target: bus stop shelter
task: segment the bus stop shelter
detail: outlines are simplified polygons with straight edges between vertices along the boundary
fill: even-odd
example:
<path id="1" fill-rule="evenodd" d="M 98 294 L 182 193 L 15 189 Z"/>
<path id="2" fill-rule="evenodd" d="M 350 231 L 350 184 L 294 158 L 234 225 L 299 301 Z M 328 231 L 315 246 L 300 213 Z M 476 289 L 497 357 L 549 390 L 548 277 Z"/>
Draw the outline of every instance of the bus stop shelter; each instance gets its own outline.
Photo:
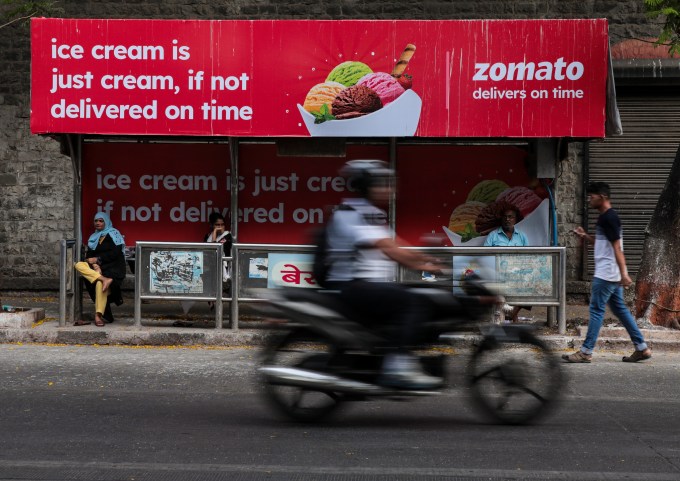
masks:
<path id="1" fill-rule="evenodd" d="M 130 247 L 138 242 L 198 242 L 205 232 L 211 211 L 225 214 L 238 245 L 307 245 L 309 232 L 350 189 L 336 171 L 348 159 L 369 157 L 387 160 L 399 174 L 399 193 L 390 204 L 390 222 L 400 237 L 421 248 L 424 235 L 446 233 L 444 247 L 477 248 L 483 240 L 475 225 L 475 215 L 502 196 L 513 197 L 540 228 L 532 247 L 557 246 L 554 188 L 557 167 L 568 140 L 602 138 L 608 133 L 620 133 L 613 91 L 606 20 L 456 20 L 246 21 L 53 19 L 32 19 L 31 132 L 61 136 L 74 168 L 75 259 L 94 213 L 106 210 Z M 252 284 L 277 277 L 274 251 L 253 259 Z M 243 266 L 242 249 L 234 248 L 233 263 Z"/>

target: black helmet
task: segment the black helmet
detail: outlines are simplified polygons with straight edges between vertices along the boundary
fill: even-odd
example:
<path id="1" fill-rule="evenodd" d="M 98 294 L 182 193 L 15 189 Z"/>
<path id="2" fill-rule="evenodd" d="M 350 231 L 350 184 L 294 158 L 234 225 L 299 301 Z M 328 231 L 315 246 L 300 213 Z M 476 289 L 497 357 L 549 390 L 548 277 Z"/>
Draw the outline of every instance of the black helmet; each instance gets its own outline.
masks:
<path id="1" fill-rule="evenodd" d="M 348 185 L 364 197 L 366 197 L 370 188 L 381 184 L 386 185 L 394 177 L 395 171 L 389 168 L 386 162 L 379 160 L 365 160 L 353 160 L 346 162 L 340 170 L 340 174 L 348 179 Z"/>

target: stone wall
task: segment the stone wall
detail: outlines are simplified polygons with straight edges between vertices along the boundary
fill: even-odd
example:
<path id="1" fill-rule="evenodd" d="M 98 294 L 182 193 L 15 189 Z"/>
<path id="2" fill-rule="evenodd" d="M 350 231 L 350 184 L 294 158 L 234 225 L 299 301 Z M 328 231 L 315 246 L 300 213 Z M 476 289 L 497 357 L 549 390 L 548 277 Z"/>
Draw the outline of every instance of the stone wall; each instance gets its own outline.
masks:
<path id="1" fill-rule="evenodd" d="M 29 31 L 26 25 L 13 24 L 0 30 L 0 208 L 0 290 L 58 289 L 58 240 L 73 237 L 73 178 L 70 158 L 59 154 L 59 143 L 47 137 L 32 136 L 29 129 L 30 59 Z M 425 0 L 418 2 L 399 0 L 290 0 L 169 0 L 99 1 L 65 0 L 57 3 L 61 16 L 76 18 L 165 18 L 188 19 L 396 19 L 565 18 L 608 18 L 613 43 L 626 39 L 654 35 L 656 29 L 645 19 L 642 0 L 461 1 Z M 583 197 L 581 193 L 582 145 L 573 143 L 566 159 L 562 161 L 556 185 L 560 244 L 568 246 L 568 280 L 579 280 L 581 259 L 580 248 L 570 232 L 580 222 Z"/>
<path id="2" fill-rule="evenodd" d="M 583 188 L 582 188 L 584 143 L 571 143 L 569 147 L 566 158 L 560 162 L 557 173 L 555 193 L 557 208 L 558 240 L 560 245 L 567 247 L 567 270 L 568 292 L 582 294 L 585 286 L 580 285 L 583 258 L 581 240 L 571 232 L 575 227 L 583 224 L 583 217 L 582 213 L 584 198 Z"/>

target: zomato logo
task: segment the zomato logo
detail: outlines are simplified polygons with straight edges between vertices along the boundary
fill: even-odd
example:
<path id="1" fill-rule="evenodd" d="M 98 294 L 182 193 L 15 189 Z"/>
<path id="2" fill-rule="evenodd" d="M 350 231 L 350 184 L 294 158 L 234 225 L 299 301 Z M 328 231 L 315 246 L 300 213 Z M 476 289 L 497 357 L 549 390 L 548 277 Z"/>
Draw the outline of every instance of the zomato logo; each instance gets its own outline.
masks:
<path id="1" fill-rule="evenodd" d="M 533 62 L 505 63 L 501 62 L 493 63 L 476 63 L 473 81 L 483 81 L 522 80 L 578 80 L 583 76 L 584 70 L 584 65 L 580 62 L 576 61 L 567 63 L 562 56 L 553 62 L 543 61 L 537 63 Z"/>

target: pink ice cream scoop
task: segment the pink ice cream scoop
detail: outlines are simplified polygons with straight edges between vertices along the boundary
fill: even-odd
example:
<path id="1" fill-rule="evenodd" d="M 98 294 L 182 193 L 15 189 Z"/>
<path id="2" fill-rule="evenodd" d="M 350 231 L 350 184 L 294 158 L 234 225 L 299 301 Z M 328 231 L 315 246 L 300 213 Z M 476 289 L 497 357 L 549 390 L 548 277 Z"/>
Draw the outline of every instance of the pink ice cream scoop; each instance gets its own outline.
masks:
<path id="1" fill-rule="evenodd" d="M 518 207 L 523 217 L 525 217 L 530 213 L 541 203 L 542 199 L 532 190 L 526 187 L 519 186 L 506 189 L 497 196 L 496 201 L 506 201 Z"/>
<path id="2" fill-rule="evenodd" d="M 389 74 L 382 72 L 378 72 L 365 75 L 357 82 L 357 85 L 363 85 L 375 91 L 379 96 L 383 106 L 384 106 L 397 99 L 405 90 L 394 77 Z"/>

